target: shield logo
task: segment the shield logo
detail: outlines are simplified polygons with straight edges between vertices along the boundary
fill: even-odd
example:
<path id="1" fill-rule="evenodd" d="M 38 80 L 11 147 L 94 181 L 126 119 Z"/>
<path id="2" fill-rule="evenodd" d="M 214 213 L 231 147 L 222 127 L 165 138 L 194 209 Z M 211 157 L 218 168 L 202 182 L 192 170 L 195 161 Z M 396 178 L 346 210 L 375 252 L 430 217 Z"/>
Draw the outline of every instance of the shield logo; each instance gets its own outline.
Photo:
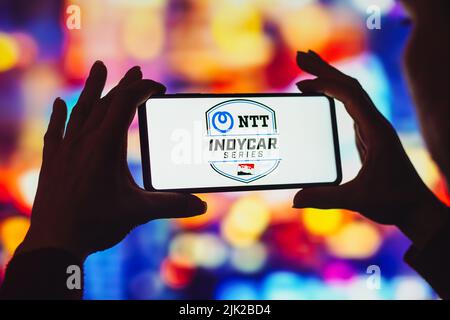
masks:
<path id="1" fill-rule="evenodd" d="M 206 113 L 206 122 L 208 145 L 208 161 L 213 170 L 225 177 L 245 183 L 249 183 L 272 173 L 278 166 L 281 160 L 279 153 L 279 138 L 275 113 L 273 109 L 259 102 L 247 99 L 232 99 L 220 103 L 210 108 Z"/>

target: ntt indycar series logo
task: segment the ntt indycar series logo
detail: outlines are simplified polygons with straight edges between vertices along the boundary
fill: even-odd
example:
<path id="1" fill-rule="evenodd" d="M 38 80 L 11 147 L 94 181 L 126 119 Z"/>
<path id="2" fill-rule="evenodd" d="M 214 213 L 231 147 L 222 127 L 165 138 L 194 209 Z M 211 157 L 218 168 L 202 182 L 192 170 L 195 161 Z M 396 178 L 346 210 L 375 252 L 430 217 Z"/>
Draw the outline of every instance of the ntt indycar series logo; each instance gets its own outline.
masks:
<path id="1" fill-rule="evenodd" d="M 273 172 L 280 163 L 279 151 L 280 145 L 276 121 L 275 111 L 263 104 L 255 101 L 244 99 L 233 99 L 215 105 L 206 112 L 206 118 L 208 145 L 208 161 L 213 169 L 218 173 L 228 178 L 247 183 L 257 180 Z"/>

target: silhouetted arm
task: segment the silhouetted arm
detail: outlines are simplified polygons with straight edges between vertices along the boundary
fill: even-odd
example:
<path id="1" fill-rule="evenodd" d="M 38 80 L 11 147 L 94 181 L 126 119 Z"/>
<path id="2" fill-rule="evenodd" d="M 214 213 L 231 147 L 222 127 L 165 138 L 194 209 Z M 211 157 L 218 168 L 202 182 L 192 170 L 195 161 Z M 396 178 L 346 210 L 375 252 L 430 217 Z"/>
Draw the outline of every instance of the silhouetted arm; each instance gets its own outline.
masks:
<path id="1" fill-rule="evenodd" d="M 303 92 L 310 93 L 318 92 L 326 94 L 343 102 L 346 109 L 355 122 L 356 145 L 363 166 L 354 179 L 338 186 L 306 188 L 296 194 L 293 204 L 295 208 L 346 209 L 358 212 L 377 223 L 397 226 L 414 244 L 406 256 L 406 261 L 422 275 L 442 298 L 450 298 L 450 254 L 448 248 L 450 243 L 449 209 L 432 193 L 421 179 L 407 155 L 395 130 L 389 122 L 378 110 L 357 80 L 341 72 L 327 63 L 313 51 L 308 52 L 297 52 L 297 62 L 300 68 L 317 77 L 313 79 L 304 80 L 297 83 L 298 88 Z"/>
<path id="2" fill-rule="evenodd" d="M 450 219 L 447 218 L 447 220 L 423 248 L 419 249 L 416 245 L 412 245 L 405 255 L 405 261 L 421 275 L 433 288 L 442 299 L 450 299 Z"/>
<path id="3" fill-rule="evenodd" d="M 60 249 L 40 249 L 38 250 L 22 253 L 14 256 L 8 265 L 3 283 L 0 289 L 0 299 L 17 300 L 31 299 L 34 300 L 55 299 L 64 300 L 68 299 L 73 300 L 82 299 L 83 291 L 83 283 L 82 262 L 76 257 L 64 250 Z M 74 276 L 79 278 L 79 287 L 75 279 L 70 277 L 74 275 L 73 269 L 68 266 L 76 266 L 81 271 Z"/>
<path id="4" fill-rule="evenodd" d="M 83 293 L 67 289 L 66 283 L 71 274 L 66 273 L 69 265 L 79 265 L 92 253 L 110 248 L 121 241 L 132 229 L 153 219 L 187 217 L 202 214 L 206 211 L 206 204 L 196 196 L 184 193 L 150 192 L 140 188 L 134 181 L 127 164 L 127 139 L 128 129 L 135 115 L 137 106 L 141 105 L 153 95 L 165 92 L 165 87 L 155 81 L 143 79 L 141 69 L 133 66 L 109 93 L 102 97 L 107 75 L 106 66 L 98 60 L 92 67 L 84 88 L 70 116 L 67 126 L 67 106 L 61 98 L 56 99 L 48 128 L 44 138 L 43 158 L 36 195 L 32 208 L 30 228 L 9 265 L 1 295 L 6 298 L 80 299 Z"/>

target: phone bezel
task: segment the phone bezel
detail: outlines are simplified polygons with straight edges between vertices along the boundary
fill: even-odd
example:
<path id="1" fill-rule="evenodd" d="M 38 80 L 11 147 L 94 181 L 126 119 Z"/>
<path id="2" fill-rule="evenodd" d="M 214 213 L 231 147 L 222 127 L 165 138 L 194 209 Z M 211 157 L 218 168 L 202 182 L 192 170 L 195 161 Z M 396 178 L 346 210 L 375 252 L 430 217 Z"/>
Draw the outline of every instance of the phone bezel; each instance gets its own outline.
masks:
<path id="1" fill-rule="evenodd" d="M 240 97 L 244 98 L 259 97 L 280 97 L 293 96 L 297 97 L 314 96 L 326 97 L 329 102 L 334 147 L 335 161 L 337 177 L 335 181 L 330 182 L 310 183 L 271 185 L 251 185 L 215 187 L 189 188 L 163 189 L 157 189 L 153 187 L 151 182 L 150 157 L 148 138 L 149 133 L 147 123 L 146 103 L 138 107 L 138 112 L 139 132 L 142 164 L 143 180 L 145 189 L 150 191 L 171 192 L 194 193 L 211 193 L 218 192 L 241 191 L 267 190 L 282 189 L 296 189 L 309 187 L 326 186 L 335 186 L 340 184 L 342 180 L 342 172 L 336 114 L 334 99 L 326 95 L 322 94 L 288 93 L 232 93 L 222 94 L 179 93 L 175 94 L 168 94 L 153 96 L 149 99 L 184 98 L 236 98 Z"/>

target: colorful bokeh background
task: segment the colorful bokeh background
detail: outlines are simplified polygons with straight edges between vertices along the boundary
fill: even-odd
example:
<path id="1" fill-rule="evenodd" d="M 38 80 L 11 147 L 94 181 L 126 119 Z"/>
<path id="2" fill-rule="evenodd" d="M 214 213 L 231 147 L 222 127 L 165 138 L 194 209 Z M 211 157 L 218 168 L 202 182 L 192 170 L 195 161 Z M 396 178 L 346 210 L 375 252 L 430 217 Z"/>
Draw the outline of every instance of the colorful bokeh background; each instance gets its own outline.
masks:
<path id="1" fill-rule="evenodd" d="M 296 92 L 295 82 L 306 77 L 295 65 L 296 49 L 313 49 L 342 70 L 359 79 L 384 115 L 394 124 L 414 164 L 427 185 L 444 201 L 449 201 L 443 182 L 422 143 L 407 88 L 401 73 L 401 52 L 410 28 L 403 21 L 405 16 L 399 4 L 392 0 L 343 0 L 337 1 L 289 0 L 111 0 L 107 1 L 1 0 L 0 9 L 0 280 L 8 261 L 27 230 L 40 167 L 43 138 L 54 98 L 60 95 L 73 108 L 91 64 L 96 60 L 103 60 L 108 68 L 108 89 L 114 85 L 128 68 L 140 64 L 146 77 L 163 82 L 171 92 Z M 85 299 L 357 299 L 429 299 L 437 297 L 427 284 L 401 260 L 410 242 L 393 227 L 379 226 L 354 213 L 341 210 L 293 210 L 291 204 L 295 190 L 200 195 L 209 205 L 207 214 L 196 218 L 151 222 L 136 229 L 119 245 L 89 257 L 86 263 Z M 339 132 L 345 181 L 353 178 L 361 167 L 355 146 L 352 122 L 342 105 L 338 105 Z M 129 134 L 129 166 L 137 182 L 142 184 L 137 121 L 133 121 Z M 382 13 L 380 30 L 371 30 L 366 27 L 367 7 L 376 4 Z M 81 29 L 70 30 L 67 26 L 73 4 L 81 8 Z M 370 284 L 371 271 L 379 267 L 382 279 L 380 288 Z"/>

